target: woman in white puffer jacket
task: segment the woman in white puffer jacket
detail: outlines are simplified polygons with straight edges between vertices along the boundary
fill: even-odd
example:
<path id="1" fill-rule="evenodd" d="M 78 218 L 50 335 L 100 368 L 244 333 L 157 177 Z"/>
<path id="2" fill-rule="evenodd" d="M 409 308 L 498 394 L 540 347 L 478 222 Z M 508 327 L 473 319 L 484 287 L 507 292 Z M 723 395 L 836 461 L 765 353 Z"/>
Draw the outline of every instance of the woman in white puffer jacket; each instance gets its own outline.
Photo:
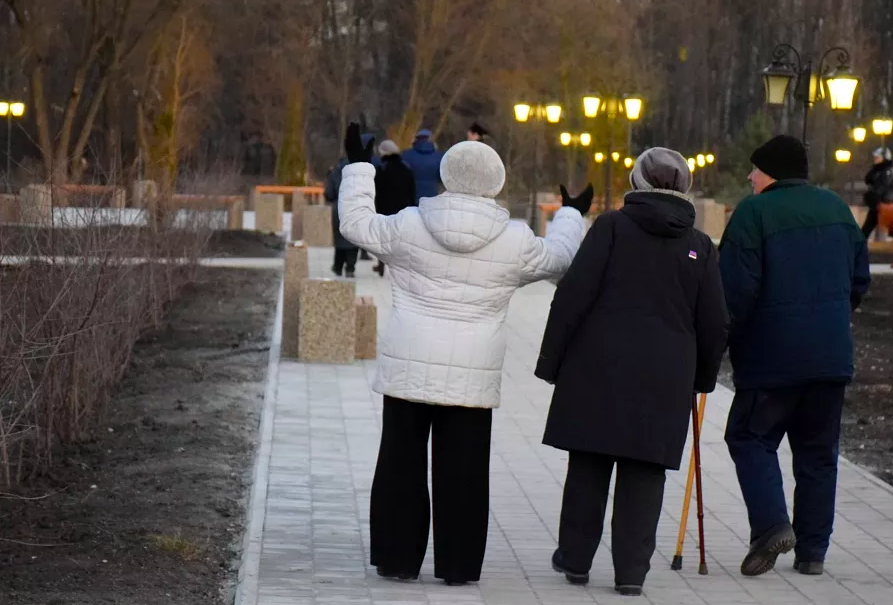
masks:
<path id="1" fill-rule="evenodd" d="M 506 169 L 495 150 L 480 142 L 462 142 L 452 147 L 441 161 L 440 172 L 446 192 L 390 217 L 375 214 L 375 169 L 369 162 L 373 145 L 362 146 L 357 125 L 350 125 L 345 143 L 350 164 L 344 168 L 339 198 L 341 233 L 350 241 L 381 259 L 391 270 L 393 310 L 388 327 L 381 336 L 375 390 L 384 395 L 383 432 L 371 497 L 371 561 L 383 578 L 417 579 L 427 548 L 430 510 L 427 480 L 427 447 L 429 431 L 432 437 L 432 471 L 435 544 L 435 576 L 452 585 L 479 580 L 486 544 L 488 515 L 490 433 L 493 408 L 498 408 L 506 339 L 504 326 L 513 292 L 524 284 L 562 276 L 573 260 L 584 235 L 583 215 L 593 199 L 591 185 L 579 198 L 571 199 L 561 188 L 565 206 L 556 213 L 547 238 L 538 238 L 526 225 L 510 222 L 509 213 L 493 200 L 503 187 Z"/>

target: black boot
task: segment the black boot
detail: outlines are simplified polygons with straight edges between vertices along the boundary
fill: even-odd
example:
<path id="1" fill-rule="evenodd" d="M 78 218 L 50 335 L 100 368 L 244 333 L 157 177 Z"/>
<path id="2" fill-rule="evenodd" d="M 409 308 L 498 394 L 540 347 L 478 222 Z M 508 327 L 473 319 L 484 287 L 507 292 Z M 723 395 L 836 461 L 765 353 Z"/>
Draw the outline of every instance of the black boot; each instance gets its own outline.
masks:
<path id="1" fill-rule="evenodd" d="M 619 594 L 623 596 L 641 596 L 643 592 L 642 586 L 632 585 L 615 585 L 615 591 Z"/>
<path id="2" fill-rule="evenodd" d="M 766 573 L 774 568 L 777 557 L 794 549 L 796 545 L 796 536 L 790 524 L 785 524 L 770 531 L 752 542 L 748 553 L 741 564 L 741 573 L 746 576 L 757 576 Z"/>
<path id="3" fill-rule="evenodd" d="M 803 575 L 823 575 L 823 561 L 800 561 L 795 558 L 794 565 L 794 570 Z"/>
<path id="4" fill-rule="evenodd" d="M 409 581 L 418 579 L 418 574 L 414 574 L 407 572 L 399 572 L 394 570 L 390 570 L 379 566 L 376 569 L 379 576 L 386 579 L 401 581 Z"/>
<path id="5" fill-rule="evenodd" d="M 566 564 L 560 549 L 556 549 L 552 557 L 552 567 L 554 571 L 564 574 L 568 582 L 575 585 L 581 585 L 588 584 L 590 578 L 588 570 L 585 572 L 571 569 Z"/>

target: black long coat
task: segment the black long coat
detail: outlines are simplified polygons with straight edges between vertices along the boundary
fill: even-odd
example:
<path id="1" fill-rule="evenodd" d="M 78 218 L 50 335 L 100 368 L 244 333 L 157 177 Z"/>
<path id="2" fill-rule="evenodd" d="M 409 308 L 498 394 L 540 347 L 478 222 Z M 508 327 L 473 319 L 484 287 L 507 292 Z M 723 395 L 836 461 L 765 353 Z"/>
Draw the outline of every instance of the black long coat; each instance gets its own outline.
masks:
<path id="1" fill-rule="evenodd" d="M 718 254 L 709 237 L 693 228 L 695 214 L 691 203 L 681 196 L 658 192 L 634 192 L 627 195 L 624 209 L 600 216 L 587 235 L 573 263 L 556 290 L 535 375 L 556 385 L 543 442 L 558 449 L 584 451 L 655 463 L 674 470 L 679 468 L 689 425 L 693 392 L 713 392 L 726 342 L 729 321 L 718 266 Z"/>
<path id="2" fill-rule="evenodd" d="M 400 154 L 382 156 L 380 165 L 377 169 L 375 179 L 375 188 L 376 192 L 375 201 L 376 213 L 384 215 L 394 215 L 407 207 L 416 205 L 416 187 L 415 178 L 411 168 L 403 160 Z"/>

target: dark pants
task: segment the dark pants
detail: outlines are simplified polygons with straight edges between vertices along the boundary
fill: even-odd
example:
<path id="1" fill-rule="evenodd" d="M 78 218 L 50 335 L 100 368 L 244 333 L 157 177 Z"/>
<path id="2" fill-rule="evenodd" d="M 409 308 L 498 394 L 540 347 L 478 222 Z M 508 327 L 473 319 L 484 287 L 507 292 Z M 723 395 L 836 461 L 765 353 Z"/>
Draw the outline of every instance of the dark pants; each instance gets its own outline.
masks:
<path id="1" fill-rule="evenodd" d="M 867 239 L 874 230 L 878 227 L 879 215 L 878 207 L 874 206 L 869 208 L 865 221 L 862 227 L 862 232 Z"/>
<path id="2" fill-rule="evenodd" d="M 823 561 L 830 541 L 834 516 L 841 415 L 846 385 L 840 383 L 818 382 L 794 387 L 769 390 L 738 390 L 729 413 L 725 439 L 736 468 L 741 489 L 748 511 L 752 541 L 777 527 L 790 523 L 776 449 L 786 433 L 793 455 L 793 466 L 795 481 L 793 526 L 797 538 L 796 557 L 803 561 Z"/>
<path id="3" fill-rule="evenodd" d="M 355 248 L 349 249 L 337 249 L 336 247 L 334 261 L 333 270 L 336 274 L 341 275 L 345 267 L 348 273 L 354 273 L 356 268 L 357 258 L 358 260 L 359 249 Z"/>
<path id="4" fill-rule="evenodd" d="M 432 470 L 435 577 L 450 581 L 479 581 L 487 540 L 489 505 L 489 465 L 492 410 L 432 405 L 385 397 L 381 445 L 371 493 L 370 529 L 371 537 L 371 564 L 390 571 L 418 574 L 426 553 L 431 513 L 428 488 L 428 435 L 432 435 Z"/>
<path id="5" fill-rule="evenodd" d="M 650 567 L 650 561 L 656 547 L 656 532 L 662 506 L 665 480 L 665 468 L 656 464 L 583 452 L 570 451 L 560 522 L 559 547 L 566 563 L 574 571 L 585 572 L 589 570 L 602 537 L 612 471 L 616 463 L 617 473 L 612 521 L 612 553 L 615 572 L 615 584 L 642 586 Z"/>

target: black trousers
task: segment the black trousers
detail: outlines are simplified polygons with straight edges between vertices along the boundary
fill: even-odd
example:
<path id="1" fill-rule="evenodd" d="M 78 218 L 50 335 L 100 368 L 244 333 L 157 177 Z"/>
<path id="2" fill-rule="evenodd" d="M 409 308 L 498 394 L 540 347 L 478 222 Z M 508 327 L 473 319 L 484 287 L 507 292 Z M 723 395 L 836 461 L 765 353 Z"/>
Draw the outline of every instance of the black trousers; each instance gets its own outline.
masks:
<path id="1" fill-rule="evenodd" d="M 817 382 L 793 387 L 769 390 L 738 390 L 733 402 L 727 424 L 725 439 L 735 465 L 741 489 L 748 511 L 752 541 L 781 525 L 790 523 L 777 453 L 778 446 L 786 433 L 793 455 L 793 466 L 795 481 L 793 526 L 797 538 L 796 555 L 801 561 L 824 561 L 833 527 L 838 466 L 840 427 L 845 388 L 843 383 Z"/>
<path id="2" fill-rule="evenodd" d="M 879 215 L 878 206 L 870 207 L 869 208 L 865 221 L 862 227 L 862 232 L 867 239 L 874 230 L 878 227 L 879 219 Z"/>
<path id="3" fill-rule="evenodd" d="M 334 261 L 333 270 L 336 274 L 340 275 L 346 266 L 347 273 L 354 273 L 356 268 L 357 261 L 359 253 L 359 249 L 355 248 L 349 249 L 337 249 L 336 247 Z"/>
<path id="4" fill-rule="evenodd" d="M 656 531 L 662 507 L 665 481 L 665 468 L 654 464 L 584 452 L 571 451 L 569 458 L 559 529 L 559 546 L 565 561 L 572 570 L 582 572 L 589 570 L 602 537 L 612 472 L 616 463 L 617 468 L 612 525 L 612 552 L 616 585 L 643 585 L 650 566 L 650 561 L 656 546 Z"/>
<path id="5" fill-rule="evenodd" d="M 483 563 L 487 537 L 489 508 L 489 465 L 492 410 L 431 405 L 406 401 L 385 396 L 384 401 L 382 438 L 371 493 L 370 529 L 371 537 L 371 564 L 391 571 L 418 575 L 426 553 L 431 515 L 428 487 L 428 435 L 432 435 L 432 470 L 435 577 L 450 581 L 479 581 Z"/>

